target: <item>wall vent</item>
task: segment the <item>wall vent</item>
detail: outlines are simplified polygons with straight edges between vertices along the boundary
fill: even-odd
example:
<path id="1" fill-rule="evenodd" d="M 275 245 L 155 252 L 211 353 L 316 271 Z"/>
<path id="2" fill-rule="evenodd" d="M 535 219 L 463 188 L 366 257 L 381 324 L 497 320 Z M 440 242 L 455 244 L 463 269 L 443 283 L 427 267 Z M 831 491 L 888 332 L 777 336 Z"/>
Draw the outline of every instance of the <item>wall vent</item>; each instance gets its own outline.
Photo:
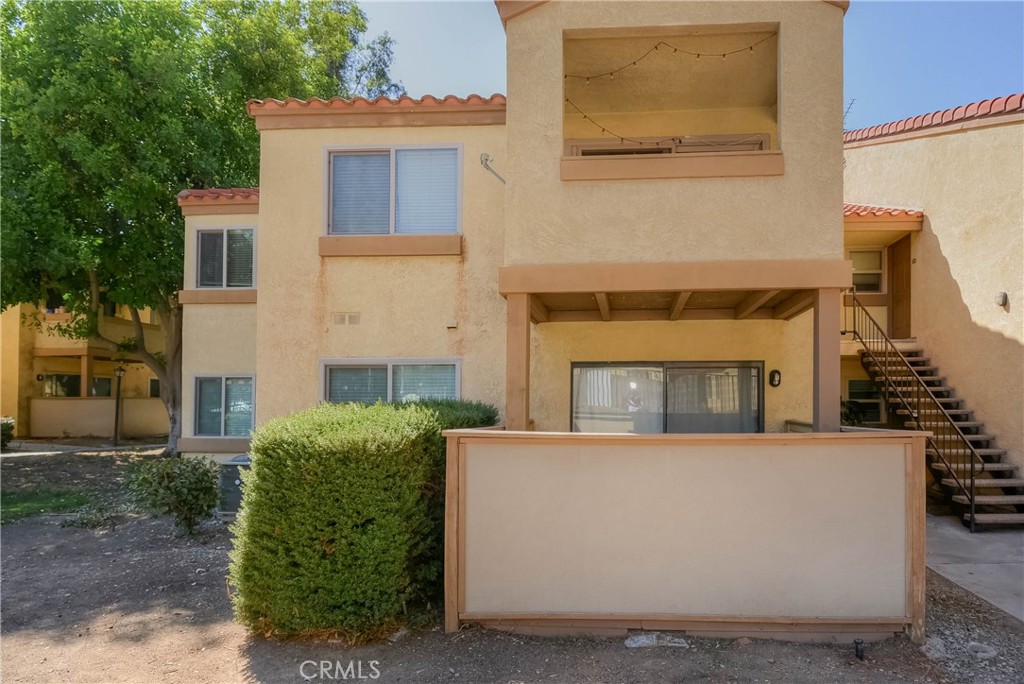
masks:
<path id="1" fill-rule="evenodd" d="M 332 321 L 334 325 L 358 325 L 360 322 L 360 312 L 336 312 L 332 314 Z"/>

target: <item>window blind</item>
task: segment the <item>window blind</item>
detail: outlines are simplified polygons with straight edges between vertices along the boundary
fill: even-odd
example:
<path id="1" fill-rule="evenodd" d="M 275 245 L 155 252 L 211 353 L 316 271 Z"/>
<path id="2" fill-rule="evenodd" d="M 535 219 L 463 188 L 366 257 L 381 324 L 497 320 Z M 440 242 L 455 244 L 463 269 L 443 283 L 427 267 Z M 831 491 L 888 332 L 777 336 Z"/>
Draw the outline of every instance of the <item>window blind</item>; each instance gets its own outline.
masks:
<path id="1" fill-rule="evenodd" d="M 431 364 L 429 365 L 393 365 L 392 398 L 397 402 L 432 398 L 445 399 L 457 399 L 456 370 L 454 364 Z"/>
<path id="2" fill-rule="evenodd" d="M 362 403 L 373 403 L 387 400 L 387 366 L 353 366 L 349 367 L 343 366 L 328 369 L 328 400 L 337 403 L 357 402 Z"/>
<path id="3" fill-rule="evenodd" d="M 199 233 L 198 286 L 203 287 L 222 287 L 223 283 L 224 235 L 222 231 L 204 231 Z"/>
<path id="4" fill-rule="evenodd" d="M 224 435 L 229 436 L 248 436 L 252 430 L 253 416 L 252 378 L 225 378 L 225 402 Z"/>
<path id="5" fill-rule="evenodd" d="M 196 409 L 195 435 L 221 436 L 221 378 L 197 378 L 196 394 L 197 398 Z"/>
<path id="6" fill-rule="evenodd" d="M 227 230 L 227 287 L 252 287 L 253 281 L 253 231 L 249 229 Z"/>
<path id="7" fill-rule="evenodd" d="M 458 153 L 456 149 L 398 149 L 395 154 L 396 173 L 395 233 L 418 234 L 456 233 L 458 228 Z"/>
<path id="8" fill-rule="evenodd" d="M 386 234 L 390 232 L 390 152 L 365 154 L 336 154 L 331 157 L 331 217 L 330 232 L 345 234 Z"/>

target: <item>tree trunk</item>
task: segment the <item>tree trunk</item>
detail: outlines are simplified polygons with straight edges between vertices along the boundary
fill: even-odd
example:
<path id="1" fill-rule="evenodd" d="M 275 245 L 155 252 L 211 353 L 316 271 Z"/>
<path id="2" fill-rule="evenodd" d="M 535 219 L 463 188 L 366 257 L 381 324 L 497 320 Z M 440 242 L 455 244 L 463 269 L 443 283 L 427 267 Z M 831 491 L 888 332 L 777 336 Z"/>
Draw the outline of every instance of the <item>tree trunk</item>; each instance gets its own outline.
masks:
<path id="1" fill-rule="evenodd" d="M 168 412 L 169 424 L 168 440 L 166 449 L 168 455 L 178 455 L 178 440 L 181 436 L 182 428 L 181 422 L 182 402 L 181 348 L 182 344 L 182 308 L 176 301 L 172 301 L 168 312 L 161 312 L 165 343 L 165 377 L 160 379 L 161 397 Z"/>

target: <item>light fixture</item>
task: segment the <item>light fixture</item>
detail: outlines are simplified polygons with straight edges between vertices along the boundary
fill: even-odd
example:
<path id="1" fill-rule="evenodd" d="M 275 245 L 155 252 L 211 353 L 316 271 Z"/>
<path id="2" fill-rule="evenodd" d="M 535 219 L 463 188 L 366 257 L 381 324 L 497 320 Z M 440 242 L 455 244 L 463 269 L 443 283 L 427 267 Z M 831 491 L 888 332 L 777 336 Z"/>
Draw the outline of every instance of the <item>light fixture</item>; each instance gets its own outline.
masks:
<path id="1" fill-rule="evenodd" d="M 1004 292 L 998 292 L 995 298 L 995 302 L 997 306 L 1004 307 L 1008 306 L 1009 302 L 1008 293 Z"/>
<path id="2" fill-rule="evenodd" d="M 770 371 L 768 380 L 771 387 L 776 387 L 780 386 L 782 379 L 781 371 L 774 369 Z"/>

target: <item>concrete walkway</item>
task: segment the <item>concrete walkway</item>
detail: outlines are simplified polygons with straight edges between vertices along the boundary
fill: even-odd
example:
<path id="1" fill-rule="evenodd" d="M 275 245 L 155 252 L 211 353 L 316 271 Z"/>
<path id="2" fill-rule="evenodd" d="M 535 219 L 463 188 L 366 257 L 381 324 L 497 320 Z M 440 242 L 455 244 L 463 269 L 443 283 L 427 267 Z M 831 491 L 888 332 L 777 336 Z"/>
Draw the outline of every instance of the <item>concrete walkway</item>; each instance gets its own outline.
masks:
<path id="1" fill-rule="evenodd" d="M 1018 619 L 1024 621 L 1024 529 L 992 530 L 973 534 L 954 517 L 942 517 L 927 515 L 927 566 L 944 577 L 1001 609 Z"/>
<path id="2" fill-rule="evenodd" d="M 53 455 L 63 453 L 88 452 L 100 452 L 142 450 L 147 450 L 165 447 L 167 443 L 153 444 L 131 444 L 114 447 L 109 445 L 74 445 L 32 440 L 12 440 L 9 445 L 12 451 L 0 453 L 0 458 L 8 458 L 28 456 Z"/>

